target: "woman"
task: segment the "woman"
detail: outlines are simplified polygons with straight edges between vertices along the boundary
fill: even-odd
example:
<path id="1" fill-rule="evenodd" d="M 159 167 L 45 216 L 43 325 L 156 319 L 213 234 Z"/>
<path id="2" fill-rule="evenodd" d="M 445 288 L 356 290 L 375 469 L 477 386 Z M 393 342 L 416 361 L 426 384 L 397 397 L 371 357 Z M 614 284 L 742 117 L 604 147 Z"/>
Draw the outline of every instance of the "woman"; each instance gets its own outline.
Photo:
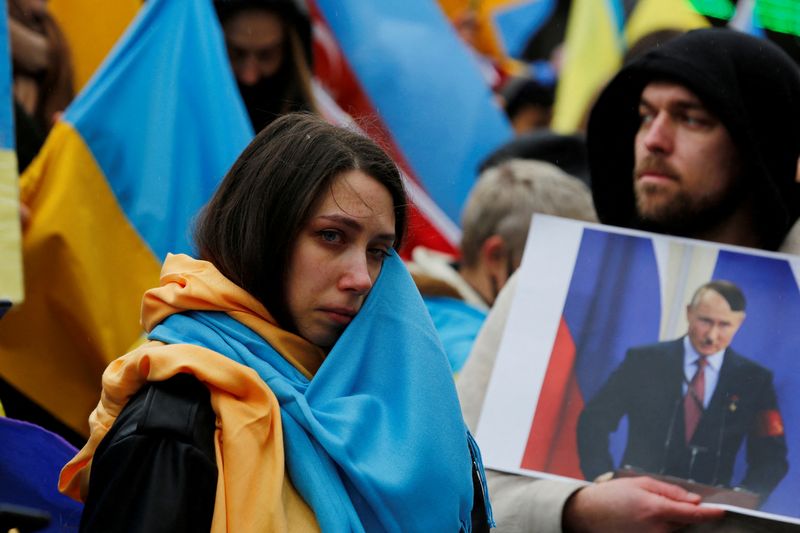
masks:
<path id="1" fill-rule="evenodd" d="M 445 358 L 419 296 L 393 248 L 403 239 L 407 202 L 398 169 L 370 140 L 307 115 L 289 114 L 277 120 L 258 135 L 237 160 L 197 222 L 196 238 L 202 261 L 170 255 L 163 266 L 161 286 L 144 294 L 142 320 L 151 342 L 113 362 L 104 373 L 102 399 L 90 418 L 92 433 L 87 446 L 63 469 L 60 487 L 70 495 L 86 498 L 83 531 L 281 531 L 285 530 L 368 531 L 448 531 L 486 529 L 487 520 L 479 455 L 463 423 Z"/>

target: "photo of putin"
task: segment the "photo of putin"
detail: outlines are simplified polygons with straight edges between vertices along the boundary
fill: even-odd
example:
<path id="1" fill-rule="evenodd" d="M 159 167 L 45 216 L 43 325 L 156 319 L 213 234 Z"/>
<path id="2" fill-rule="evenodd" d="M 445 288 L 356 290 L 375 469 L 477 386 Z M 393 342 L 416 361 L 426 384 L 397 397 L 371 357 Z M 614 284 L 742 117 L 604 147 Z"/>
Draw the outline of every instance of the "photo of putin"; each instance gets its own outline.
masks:
<path id="1" fill-rule="evenodd" d="M 674 476 L 714 486 L 739 487 L 757 493 L 763 502 L 785 475 L 788 469 L 786 442 L 771 371 L 731 349 L 730 344 L 745 318 L 746 297 L 734 283 L 716 279 L 697 288 L 687 307 L 687 335 L 677 339 L 629 349 L 623 361 L 612 373 L 594 397 L 589 400 L 579 418 L 577 436 L 581 470 L 588 481 L 622 466 L 629 466 L 645 472 Z M 623 416 L 628 420 L 627 441 L 620 465 L 615 465 L 609 450 L 609 435 L 616 430 Z M 732 480 L 736 458 L 744 440 L 746 444 L 746 470 L 742 480 Z"/>

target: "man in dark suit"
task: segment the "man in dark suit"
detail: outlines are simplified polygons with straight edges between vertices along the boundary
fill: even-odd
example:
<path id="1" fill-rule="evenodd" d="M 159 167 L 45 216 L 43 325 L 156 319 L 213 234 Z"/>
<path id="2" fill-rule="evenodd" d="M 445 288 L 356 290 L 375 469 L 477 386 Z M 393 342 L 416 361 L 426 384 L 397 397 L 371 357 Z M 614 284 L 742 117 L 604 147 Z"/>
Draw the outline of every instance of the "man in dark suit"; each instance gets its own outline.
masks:
<path id="1" fill-rule="evenodd" d="M 607 445 L 609 433 L 615 430 L 623 416 L 628 416 L 628 438 L 621 465 L 631 466 L 650 473 L 671 475 L 713 485 L 740 486 L 766 497 L 784 476 L 788 468 L 786 442 L 770 371 L 732 350 L 729 345 L 745 317 L 745 298 L 738 286 L 726 281 L 711 281 L 698 288 L 687 308 L 688 334 L 680 339 L 630 349 L 621 365 L 615 370 L 597 394 L 587 404 L 578 422 L 578 443 L 581 466 L 586 478 L 590 480 L 615 468 Z M 732 484 L 733 469 L 737 454 L 745 438 L 747 443 L 747 470 L 743 479 Z"/>

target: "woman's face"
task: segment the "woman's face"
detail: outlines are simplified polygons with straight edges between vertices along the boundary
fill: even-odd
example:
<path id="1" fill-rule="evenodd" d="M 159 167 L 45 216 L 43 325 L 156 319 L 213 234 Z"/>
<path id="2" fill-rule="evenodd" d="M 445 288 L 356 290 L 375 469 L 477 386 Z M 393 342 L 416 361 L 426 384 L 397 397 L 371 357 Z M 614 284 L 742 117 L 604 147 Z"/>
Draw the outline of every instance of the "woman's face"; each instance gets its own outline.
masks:
<path id="1" fill-rule="evenodd" d="M 331 347 L 361 307 L 380 271 L 383 261 L 395 241 L 395 220 L 392 197 L 387 189 L 373 178 L 358 170 L 351 170 L 338 175 L 321 195 L 308 220 L 300 231 L 289 259 L 286 296 L 289 312 L 301 336 L 312 343 L 326 349 Z"/>

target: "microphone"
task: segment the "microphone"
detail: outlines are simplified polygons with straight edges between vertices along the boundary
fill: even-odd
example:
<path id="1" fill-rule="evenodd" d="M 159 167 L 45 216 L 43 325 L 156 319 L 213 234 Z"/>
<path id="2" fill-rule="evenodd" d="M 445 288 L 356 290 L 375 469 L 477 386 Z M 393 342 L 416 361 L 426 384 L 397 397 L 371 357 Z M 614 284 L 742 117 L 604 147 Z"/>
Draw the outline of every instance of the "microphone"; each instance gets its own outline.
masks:
<path id="1" fill-rule="evenodd" d="M 728 414 L 736 411 L 738 407 L 739 396 L 735 394 L 727 394 L 728 405 L 723 412 L 718 435 L 715 454 L 715 459 L 713 475 L 711 485 L 716 485 L 718 480 L 718 473 L 721 460 L 721 452 Z"/>
<path id="2" fill-rule="evenodd" d="M 672 444 L 674 437 L 674 428 L 679 407 L 683 404 L 683 396 L 679 395 L 674 404 L 671 414 L 666 437 L 664 444 L 664 449 L 661 468 L 658 474 L 663 475 L 666 473 L 668 456 L 669 456 L 669 450 Z"/>

